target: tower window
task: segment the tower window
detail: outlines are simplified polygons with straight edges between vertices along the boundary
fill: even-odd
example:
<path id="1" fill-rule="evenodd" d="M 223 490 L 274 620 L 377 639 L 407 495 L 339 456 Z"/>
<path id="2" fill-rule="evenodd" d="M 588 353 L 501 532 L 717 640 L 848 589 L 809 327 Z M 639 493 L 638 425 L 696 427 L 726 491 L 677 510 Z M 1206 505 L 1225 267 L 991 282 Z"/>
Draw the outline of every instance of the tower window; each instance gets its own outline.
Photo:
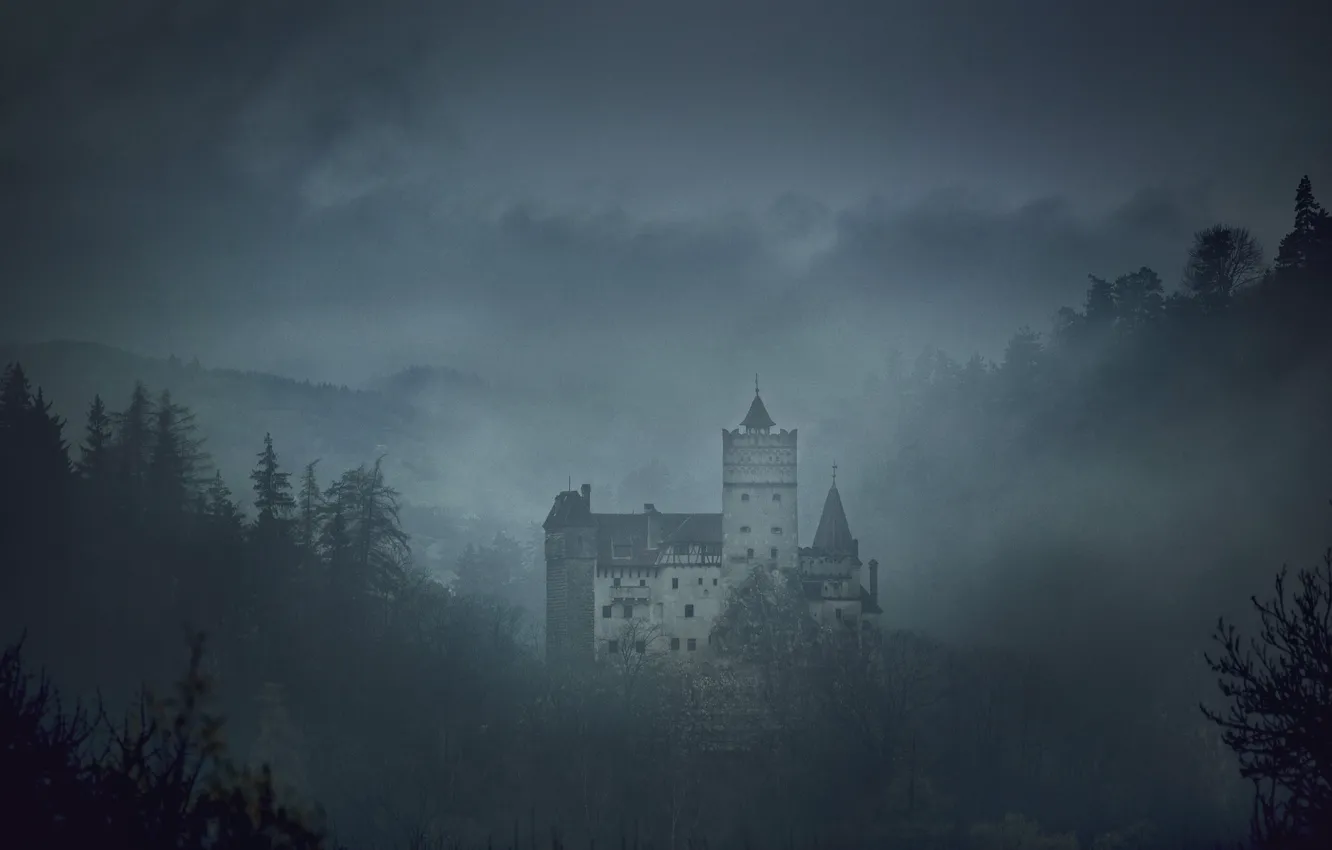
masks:
<path id="1" fill-rule="evenodd" d="M 752 530 L 750 526 L 741 526 L 740 531 L 743 533 L 748 533 Z"/>
<path id="2" fill-rule="evenodd" d="M 749 493 L 745 493 L 741 495 L 741 501 L 744 502 L 748 502 L 750 499 Z"/>
<path id="3" fill-rule="evenodd" d="M 611 618 L 612 614 L 612 605 L 603 605 L 602 608 L 602 618 Z"/>
<path id="4" fill-rule="evenodd" d="M 672 589 L 678 589 L 679 585 L 679 578 L 672 578 Z"/>
<path id="5" fill-rule="evenodd" d="M 687 618 L 691 618 L 694 617 L 694 605 L 688 603 L 685 607 L 685 612 L 684 616 Z"/>
<path id="6" fill-rule="evenodd" d="M 631 619 L 633 615 L 633 609 L 632 605 L 624 605 L 624 619 Z"/>
<path id="7" fill-rule="evenodd" d="M 775 560 L 778 556 L 778 547 L 772 547 L 770 551 L 770 557 Z"/>
<path id="8" fill-rule="evenodd" d="M 748 548 L 747 551 L 747 557 L 752 559 L 754 556 L 754 549 L 752 548 Z"/>
<path id="9" fill-rule="evenodd" d="M 640 587 L 646 586 L 646 580 L 644 579 L 640 579 Z"/>
<path id="10" fill-rule="evenodd" d="M 779 535 L 782 533 L 782 528 L 777 526 L 773 526 L 771 530 L 772 534 Z"/>
<path id="11" fill-rule="evenodd" d="M 621 581 L 619 577 L 613 579 L 613 587 L 617 587 L 621 586 Z"/>
<path id="12" fill-rule="evenodd" d="M 781 502 L 781 493 L 773 493 L 772 496 L 772 502 Z"/>
<path id="13" fill-rule="evenodd" d="M 700 577 L 698 579 L 698 584 L 701 586 L 703 583 L 703 579 L 704 578 Z"/>
<path id="14" fill-rule="evenodd" d="M 678 651 L 680 647 L 680 638 L 671 638 L 670 643 L 670 649 L 673 651 Z"/>
<path id="15" fill-rule="evenodd" d="M 842 620 L 843 614 L 841 608 L 835 608 L 835 617 L 838 621 Z"/>
<path id="16" fill-rule="evenodd" d="M 687 647 L 688 651 L 695 651 L 697 646 L 695 638 L 689 638 L 687 643 Z"/>
<path id="17" fill-rule="evenodd" d="M 718 584 L 718 580 L 717 578 L 713 578 L 712 582 L 713 586 L 717 586 Z"/>

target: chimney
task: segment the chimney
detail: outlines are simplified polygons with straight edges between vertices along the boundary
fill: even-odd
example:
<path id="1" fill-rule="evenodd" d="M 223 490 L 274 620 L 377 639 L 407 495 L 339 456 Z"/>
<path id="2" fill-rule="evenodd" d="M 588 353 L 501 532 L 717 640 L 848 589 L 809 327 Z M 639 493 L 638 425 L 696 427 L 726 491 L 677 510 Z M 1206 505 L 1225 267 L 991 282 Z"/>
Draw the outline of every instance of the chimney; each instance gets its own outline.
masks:
<path id="1" fill-rule="evenodd" d="M 878 589 L 878 580 L 879 564 L 877 560 L 871 559 L 869 562 L 869 570 L 870 584 L 869 593 L 876 606 L 879 602 Z"/>
<path id="2" fill-rule="evenodd" d="M 654 503 L 644 503 L 644 513 L 650 514 L 652 513 L 656 513 L 656 511 Z"/>
<path id="3" fill-rule="evenodd" d="M 590 502 L 591 486 L 588 482 L 581 485 L 580 491 L 582 498 L 589 511 L 591 506 Z"/>

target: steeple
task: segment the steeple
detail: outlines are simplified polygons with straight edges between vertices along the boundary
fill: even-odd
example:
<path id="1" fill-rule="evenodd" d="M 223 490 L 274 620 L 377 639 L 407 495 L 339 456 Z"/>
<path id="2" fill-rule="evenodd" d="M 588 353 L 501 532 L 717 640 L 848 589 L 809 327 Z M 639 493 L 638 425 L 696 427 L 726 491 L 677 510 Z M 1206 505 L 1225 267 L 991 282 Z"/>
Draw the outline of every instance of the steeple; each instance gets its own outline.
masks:
<path id="1" fill-rule="evenodd" d="M 834 480 L 826 498 L 822 513 L 813 542 L 813 548 L 831 556 L 849 555 L 856 556 L 858 547 L 857 542 L 852 537 L 841 499 Z"/>
<path id="2" fill-rule="evenodd" d="M 747 414 L 741 425 L 750 431 L 768 429 L 776 424 L 769 415 L 759 395 L 758 374 L 755 378 L 755 396 Z"/>

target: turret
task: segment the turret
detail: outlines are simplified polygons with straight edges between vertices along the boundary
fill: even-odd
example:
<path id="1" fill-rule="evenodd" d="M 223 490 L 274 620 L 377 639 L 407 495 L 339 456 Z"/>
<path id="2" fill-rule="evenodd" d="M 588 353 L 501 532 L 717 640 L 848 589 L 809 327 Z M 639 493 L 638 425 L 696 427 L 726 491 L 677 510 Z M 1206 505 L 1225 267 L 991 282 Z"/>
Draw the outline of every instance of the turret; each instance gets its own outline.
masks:
<path id="1" fill-rule="evenodd" d="M 578 492 L 570 490 L 558 494 L 543 526 L 545 531 L 547 640 L 546 655 L 549 660 L 567 662 L 590 660 L 594 655 L 594 578 L 597 554 L 597 537 L 596 520 L 591 511 L 591 485 L 584 483 Z"/>
<path id="2" fill-rule="evenodd" d="M 773 433 L 775 423 L 761 398 L 756 380 L 754 398 L 738 429 L 722 432 L 723 467 L 722 530 L 723 571 L 732 585 L 744 577 L 754 565 L 764 565 L 793 570 L 799 565 L 797 495 L 797 432 L 783 430 Z"/>

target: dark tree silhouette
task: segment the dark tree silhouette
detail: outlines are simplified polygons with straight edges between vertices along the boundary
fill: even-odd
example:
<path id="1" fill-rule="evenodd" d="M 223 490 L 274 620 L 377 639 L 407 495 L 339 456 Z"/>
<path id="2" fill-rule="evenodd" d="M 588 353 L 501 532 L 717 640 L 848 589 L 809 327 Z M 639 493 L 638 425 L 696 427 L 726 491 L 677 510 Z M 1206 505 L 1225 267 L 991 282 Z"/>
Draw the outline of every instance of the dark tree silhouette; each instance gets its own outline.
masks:
<path id="1" fill-rule="evenodd" d="M 1208 308 L 1223 309 L 1230 301 L 1235 292 L 1261 280 L 1263 275 L 1263 253 L 1261 247 L 1246 228 L 1223 225 L 1215 225 L 1195 234 L 1184 273 L 1184 283 L 1187 289 L 1203 300 Z"/>
<path id="2" fill-rule="evenodd" d="M 1261 846 L 1279 848 L 1326 846 L 1332 835 L 1332 550 L 1327 549 L 1321 566 L 1298 573 L 1299 591 L 1287 600 L 1285 568 L 1275 578 L 1275 596 L 1267 601 L 1251 600 L 1261 624 L 1257 637 L 1244 641 L 1235 626 L 1219 620 L 1214 640 L 1223 648 L 1220 658 L 1207 657 L 1208 664 L 1219 677 L 1220 692 L 1231 703 L 1224 713 L 1202 706 L 1203 714 L 1220 728 L 1225 742 L 1240 758 L 1241 774 L 1255 784 L 1254 838 Z"/>

